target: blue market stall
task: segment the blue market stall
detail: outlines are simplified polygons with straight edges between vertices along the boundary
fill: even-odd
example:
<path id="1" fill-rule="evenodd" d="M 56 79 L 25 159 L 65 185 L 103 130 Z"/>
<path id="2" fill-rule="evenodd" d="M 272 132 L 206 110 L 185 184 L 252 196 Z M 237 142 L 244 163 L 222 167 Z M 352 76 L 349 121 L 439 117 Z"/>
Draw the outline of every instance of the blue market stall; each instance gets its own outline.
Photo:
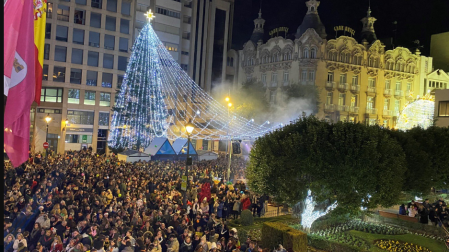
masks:
<path id="1" fill-rule="evenodd" d="M 167 138 L 158 137 L 153 139 L 149 146 L 145 149 L 144 153 L 151 155 L 151 160 L 167 161 L 172 160 L 176 160 L 177 156 L 172 146 Z"/>

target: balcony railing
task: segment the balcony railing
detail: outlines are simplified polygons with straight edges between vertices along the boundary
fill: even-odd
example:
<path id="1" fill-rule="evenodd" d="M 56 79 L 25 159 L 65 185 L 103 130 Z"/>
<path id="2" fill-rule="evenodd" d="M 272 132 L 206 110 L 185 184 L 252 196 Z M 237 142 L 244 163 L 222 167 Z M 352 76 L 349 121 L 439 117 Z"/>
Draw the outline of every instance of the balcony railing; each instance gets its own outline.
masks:
<path id="1" fill-rule="evenodd" d="M 359 110 L 359 107 L 351 106 L 349 106 L 349 112 L 352 113 L 358 114 Z"/>
<path id="2" fill-rule="evenodd" d="M 366 114 L 377 114 L 377 108 L 366 108 Z"/>
<path id="3" fill-rule="evenodd" d="M 327 81 L 325 85 L 326 88 L 335 89 L 336 87 L 336 82 L 333 82 Z"/>
<path id="4" fill-rule="evenodd" d="M 349 110 L 347 105 L 336 105 L 336 110 L 342 112 L 348 112 L 348 110 Z"/>
<path id="5" fill-rule="evenodd" d="M 412 101 L 414 93 L 414 92 L 410 90 L 407 90 L 405 95 L 407 99 L 411 99 Z"/>
<path id="6" fill-rule="evenodd" d="M 347 91 L 348 89 L 348 84 L 346 83 L 339 83 L 338 88 L 339 90 L 343 91 Z"/>
<path id="7" fill-rule="evenodd" d="M 395 97 L 402 98 L 404 96 L 404 92 L 401 90 L 395 90 Z"/>
<path id="8" fill-rule="evenodd" d="M 360 85 L 351 85 L 350 89 L 351 91 L 351 92 L 355 93 L 359 93 L 360 91 Z"/>
<path id="9" fill-rule="evenodd" d="M 392 95 L 392 90 L 390 89 L 385 89 L 384 92 L 384 96 L 388 97 Z"/>
<path id="10" fill-rule="evenodd" d="M 272 82 L 271 85 L 271 87 L 277 87 L 277 82 Z"/>
<path id="11" fill-rule="evenodd" d="M 284 81 L 283 84 L 284 86 L 288 86 L 289 84 L 289 82 L 288 81 Z"/>
<path id="12" fill-rule="evenodd" d="M 324 108 L 326 112 L 327 111 L 334 111 L 334 104 L 325 104 Z"/>
<path id="13" fill-rule="evenodd" d="M 384 108 L 383 112 L 383 116 L 393 116 L 393 111 L 389 110 L 385 110 Z"/>
<path id="14" fill-rule="evenodd" d="M 368 87 L 367 90 L 368 93 L 376 93 L 376 88 L 374 87 Z"/>

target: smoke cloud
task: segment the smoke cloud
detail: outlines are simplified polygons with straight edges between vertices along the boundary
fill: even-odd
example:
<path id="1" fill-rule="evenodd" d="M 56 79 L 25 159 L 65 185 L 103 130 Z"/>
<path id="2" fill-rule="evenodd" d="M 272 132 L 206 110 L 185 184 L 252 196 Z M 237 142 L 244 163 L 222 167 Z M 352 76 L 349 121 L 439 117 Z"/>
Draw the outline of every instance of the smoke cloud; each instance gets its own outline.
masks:
<path id="1" fill-rule="evenodd" d="M 294 98 L 289 96 L 288 91 L 281 87 L 279 87 L 274 90 L 266 89 L 266 87 L 260 87 L 260 90 L 250 90 L 250 94 L 242 89 L 241 85 L 234 87 L 232 83 L 226 82 L 220 83 L 215 80 L 211 93 L 212 97 L 218 101 L 222 102 L 223 106 L 227 105 L 225 99 L 228 95 L 230 97 L 230 101 L 233 105 L 233 111 L 238 113 L 243 117 L 249 120 L 254 119 L 256 123 L 261 124 L 269 122 L 273 126 L 282 124 L 284 125 L 288 124 L 292 121 L 297 119 L 303 115 L 304 112 L 306 116 L 314 113 L 316 110 L 316 102 L 309 98 Z M 274 91 L 276 95 L 275 102 L 270 104 L 270 97 Z M 262 101 L 263 96 L 266 99 L 267 109 L 263 108 L 264 101 Z M 244 108 L 244 105 L 254 105 L 255 107 Z M 254 111 L 249 114 L 248 110 Z"/>

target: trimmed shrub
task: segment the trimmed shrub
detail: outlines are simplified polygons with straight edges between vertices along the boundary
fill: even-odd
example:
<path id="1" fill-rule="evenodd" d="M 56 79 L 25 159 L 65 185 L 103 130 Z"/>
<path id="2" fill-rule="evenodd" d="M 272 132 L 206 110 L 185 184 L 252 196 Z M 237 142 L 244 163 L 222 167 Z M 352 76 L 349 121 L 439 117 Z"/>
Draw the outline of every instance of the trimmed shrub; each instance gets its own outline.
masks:
<path id="1" fill-rule="evenodd" d="M 254 222 L 254 218 L 251 211 L 249 210 L 243 210 L 241 214 L 241 222 L 243 226 L 249 226 L 253 224 Z"/>
<path id="2" fill-rule="evenodd" d="M 362 248 L 355 247 L 349 245 L 327 240 L 324 238 L 318 236 L 312 235 L 307 235 L 308 245 L 316 249 L 335 252 L 354 252 L 369 251 Z"/>
<path id="3" fill-rule="evenodd" d="M 307 234 L 300 231 L 292 228 L 282 223 L 276 222 L 264 222 L 262 229 L 262 243 L 264 247 L 269 248 L 274 248 L 281 244 L 287 249 L 291 249 L 295 252 L 307 252 Z"/>

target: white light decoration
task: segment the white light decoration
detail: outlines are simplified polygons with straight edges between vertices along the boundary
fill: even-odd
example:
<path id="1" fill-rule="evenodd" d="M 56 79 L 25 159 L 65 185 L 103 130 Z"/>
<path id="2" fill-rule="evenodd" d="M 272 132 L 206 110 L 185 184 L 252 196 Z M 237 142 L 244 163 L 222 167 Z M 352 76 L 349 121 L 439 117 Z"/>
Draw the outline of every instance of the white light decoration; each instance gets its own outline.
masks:
<path id="1" fill-rule="evenodd" d="M 435 106 L 435 102 L 428 98 L 423 98 L 412 102 L 405 107 L 399 116 L 397 121 L 396 128 L 403 131 L 411 129 L 415 127 L 420 127 L 426 129 L 433 125 L 434 112 Z"/>
<path id="2" fill-rule="evenodd" d="M 220 140 L 239 139 L 244 140 L 253 140 L 279 127 L 268 122 L 258 126 L 250 119 L 246 119 L 231 111 L 228 117 L 228 110 L 227 105 L 215 100 L 193 81 L 174 59 L 157 36 L 150 23 L 147 23 L 140 33 L 134 45 L 125 76 L 117 96 L 111 123 L 110 132 L 108 140 L 111 147 L 122 147 L 131 148 L 139 142 L 146 148 L 154 137 L 188 138 L 184 129 L 189 119 L 196 128 L 190 137 L 193 139 Z M 146 15 L 150 21 L 155 16 L 149 11 Z"/>
<path id="3" fill-rule="evenodd" d="M 364 198 L 363 200 L 362 198 L 362 204 L 361 208 L 359 208 L 363 211 L 367 210 L 367 207 L 364 207 L 363 205 L 365 202 Z M 368 202 L 369 200 L 371 197 L 371 196 L 369 193 L 367 196 Z"/>
<path id="4" fill-rule="evenodd" d="M 308 230 L 310 229 L 313 223 L 314 222 L 319 218 L 325 215 L 334 209 L 338 206 L 338 202 L 335 202 L 331 205 L 327 207 L 325 211 L 314 211 L 315 209 L 316 203 L 313 199 L 312 195 L 311 190 L 308 190 L 308 195 L 305 201 L 305 208 L 302 214 L 301 215 L 301 223 L 302 227 Z"/>

